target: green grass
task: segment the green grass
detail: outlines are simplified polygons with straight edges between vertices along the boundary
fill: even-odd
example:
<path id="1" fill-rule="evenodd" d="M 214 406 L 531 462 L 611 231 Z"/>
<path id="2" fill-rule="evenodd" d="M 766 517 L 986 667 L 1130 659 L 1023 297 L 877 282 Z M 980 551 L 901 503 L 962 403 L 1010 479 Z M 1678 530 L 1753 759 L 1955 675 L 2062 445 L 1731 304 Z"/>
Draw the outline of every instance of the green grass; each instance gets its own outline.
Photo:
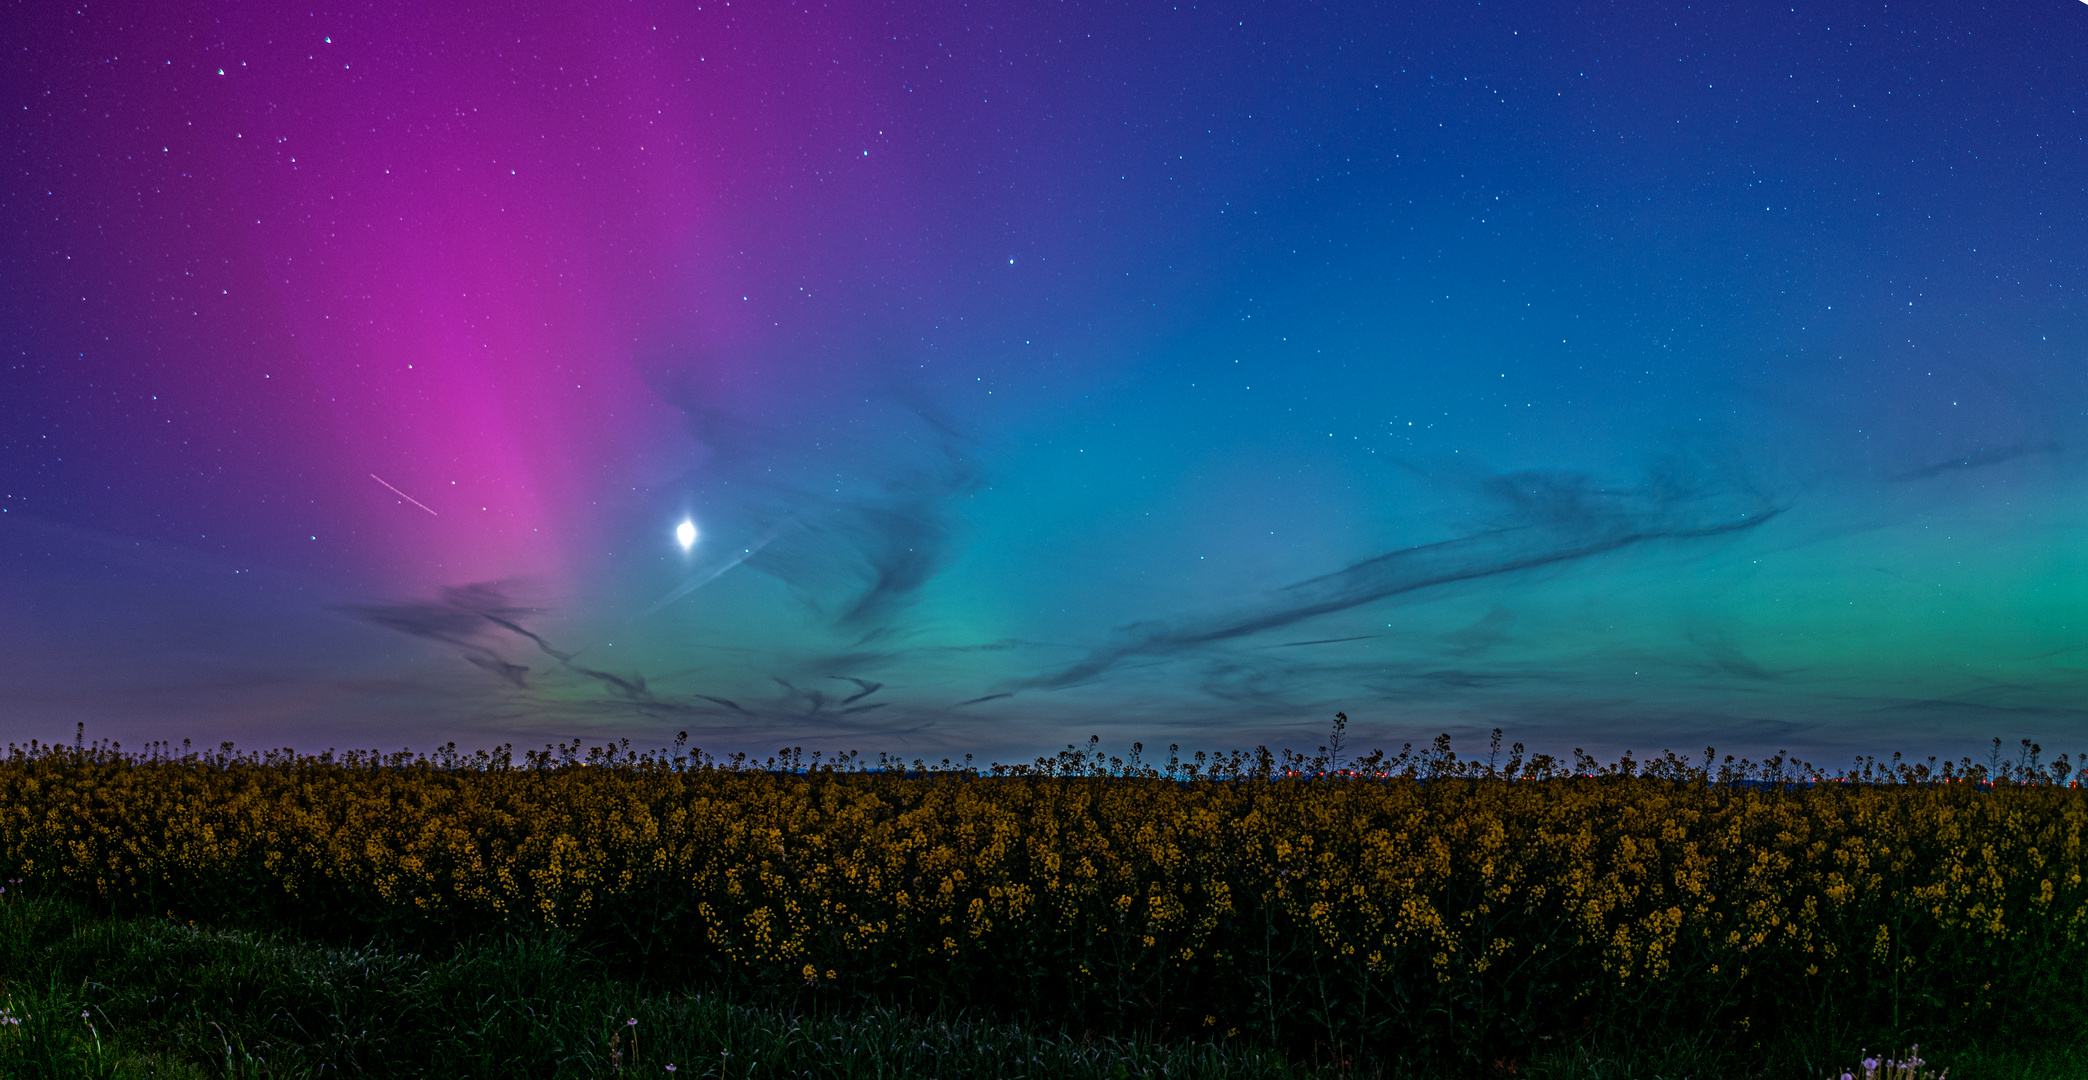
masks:
<path id="1" fill-rule="evenodd" d="M 146 919 L 106 919 L 54 901 L 24 900 L 0 906 L 0 986 L 8 1016 L 0 1019 L 0 1076 L 33 1080 L 81 1077 L 818 1077 L 1285 1078 L 1413 1075 L 1404 1067 L 1340 1061 L 1329 1051 L 1317 1062 L 1295 1063 L 1238 1042 L 1085 1037 L 962 1016 L 917 1017 L 865 1004 L 810 1000 L 790 1009 L 785 995 L 754 1003 L 631 985 L 557 937 L 501 938 L 429 957 L 382 946 L 328 947 L 272 935 Z M 1531 1080 L 1642 1080 L 1737 1076 L 1812 1076 L 1855 1058 L 1854 1045 L 1835 1061 L 1790 1049 L 1749 1060 L 1703 1043 L 1657 1047 L 1589 1045 L 1567 1048 L 1529 1062 L 1478 1062 L 1475 1074 Z M 1958 1080 L 2061 1080 L 2088 1075 L 2088 1041 L 1996 1052 L 1931 1047 L 1926 1054 Z"/>
<path id="2" fill-rule="evenodd" d="M 648 993 L 609 978 L 598 966 L 555 938 L 503 939 L 434 959 L 377 947 L 329 948 L 262 934 L 135 919 L 94 919 L 61 904 L 29 900 L 0 908 L 0 981 L 21 1024 L 0 1032 L 0 1074 L 9 1077 L 579 1077 L 631 1075 L 693 1077 L 1290 1077 L 1302 1074 L 1275 1057 L 1247 1048 L 1136 1039 L 1078 1039 L 957 1017 L 924 1020 L 877 1008 L 835 1009 L 830 1016 L 795 1015 L 780 1008 L 744 1006 L 713 995 Z"/>

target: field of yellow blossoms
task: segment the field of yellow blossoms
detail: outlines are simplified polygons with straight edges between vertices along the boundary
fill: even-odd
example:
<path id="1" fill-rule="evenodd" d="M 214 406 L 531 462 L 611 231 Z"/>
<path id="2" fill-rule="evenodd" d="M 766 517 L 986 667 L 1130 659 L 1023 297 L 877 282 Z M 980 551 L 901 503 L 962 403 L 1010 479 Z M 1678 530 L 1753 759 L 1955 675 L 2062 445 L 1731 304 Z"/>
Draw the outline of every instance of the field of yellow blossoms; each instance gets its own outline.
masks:
<path id="1" fill-rule="evenodd" d="M 2066 758 L 2045 766 L 2028 753 L 2000 766 L 1864 762 L 1836 776 L 1790 760 L 1558 761 L 1512 749 L 1465 761 L 1441 738 L 1432 749 L 1346 761 L 1262 752 L 1148 762 L 1079 748 L 1028 765 L 985 768 L 787 753 L 767 761 L 572 745 L 531 752 L 313 755 L 29 746 L 0 761 L 0 871 L 31 889 L 81 898 L 106 910 L 428 942 L 553 927 L 638 970 L 803 996 L 947 1005 L 1100 1030 L 1124 1028 L 1328 1046 L 1539 1045 L 1606 1025 L 1655 1033 L 1697 1026 L 1764 1037 L 1794 1016 L 1913 1033 L 1969 1025 L 2054 1025 L 2083 1016 L 2088 949 L 2088 793 Z"/>

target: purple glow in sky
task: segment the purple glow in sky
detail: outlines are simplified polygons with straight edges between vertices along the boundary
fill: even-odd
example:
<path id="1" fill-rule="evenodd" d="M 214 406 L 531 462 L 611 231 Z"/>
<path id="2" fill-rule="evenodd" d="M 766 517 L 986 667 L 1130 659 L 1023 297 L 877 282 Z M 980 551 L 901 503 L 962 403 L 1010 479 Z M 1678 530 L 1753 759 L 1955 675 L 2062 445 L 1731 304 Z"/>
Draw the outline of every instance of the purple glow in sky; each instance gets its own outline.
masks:
<path id="1" fill-rule="evenodd" d="M 13 739 L 98 735 L 314 746 L 626 737 L 653 745 L 684 729 L 706 747 L 1035 752 L 1098 732 L 1122 742 L 1310 745 L 1337 708 L 1381 742 L 1502 728 L 1536 747 L 1970 750 L 1996 734 L 2059 743 L 2083 721 L 2084 381 L 2084 16 L 2077 4 L 1957 13 L 1844 3 L 1804 8 L 710 3 L 554 6 L 18 5 L 6 28 L 0 425 L 0 730 Z"/>

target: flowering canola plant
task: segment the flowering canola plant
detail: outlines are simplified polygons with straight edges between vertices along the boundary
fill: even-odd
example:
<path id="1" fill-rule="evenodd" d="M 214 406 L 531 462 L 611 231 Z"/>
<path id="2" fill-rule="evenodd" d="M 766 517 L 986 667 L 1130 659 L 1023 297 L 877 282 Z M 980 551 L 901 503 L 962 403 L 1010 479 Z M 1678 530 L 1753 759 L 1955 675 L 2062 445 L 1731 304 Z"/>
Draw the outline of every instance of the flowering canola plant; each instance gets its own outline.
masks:
<path id="1" fill-rule="evenodd" d="M 845 993 L 1226 1037 L 1335 1045 L 1527 1045 L 1625 1018 L 1763 1037 L 1796 1012 L 1866 1024 L 2029 1023 L 2083 1008 L 2079 979 L 2040 982 L 2088 957 L 2088 889 L 2082 884 L 2088 796 L 2071 767 L 1869 764 L 1833 776 L 1780 757 L 1761 764 L 1675 757 L 1605 765 L 1512 753 L 1464 762 L 1440 738 L 1432 749 L 1348 763 L 1263 751 L 1147 764 L 1077 748 L 1027 765 L 983 768 L 788 753 L 765 762 L 619 747 L 430 755 L 121 751 L 113 746 L 16 747 L 0 765 L 0 872 L 114 910 L 437 939 L 531 927 L 569 931 L 634 964 L 801 994 Z"/>

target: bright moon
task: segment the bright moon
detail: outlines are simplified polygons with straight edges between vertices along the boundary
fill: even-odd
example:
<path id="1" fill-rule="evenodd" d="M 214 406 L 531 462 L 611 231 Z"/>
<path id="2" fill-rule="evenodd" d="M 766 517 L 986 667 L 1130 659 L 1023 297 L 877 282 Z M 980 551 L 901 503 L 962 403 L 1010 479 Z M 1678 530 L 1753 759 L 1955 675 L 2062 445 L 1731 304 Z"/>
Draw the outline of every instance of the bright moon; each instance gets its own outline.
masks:
<path id="1" fill-rule="evenodd" d="M 677 541 L 684 550 L 692 549 L 697 539 L 697 530 L 692 521 L 685 520 L 676 527 L 675 534 Z"/>

